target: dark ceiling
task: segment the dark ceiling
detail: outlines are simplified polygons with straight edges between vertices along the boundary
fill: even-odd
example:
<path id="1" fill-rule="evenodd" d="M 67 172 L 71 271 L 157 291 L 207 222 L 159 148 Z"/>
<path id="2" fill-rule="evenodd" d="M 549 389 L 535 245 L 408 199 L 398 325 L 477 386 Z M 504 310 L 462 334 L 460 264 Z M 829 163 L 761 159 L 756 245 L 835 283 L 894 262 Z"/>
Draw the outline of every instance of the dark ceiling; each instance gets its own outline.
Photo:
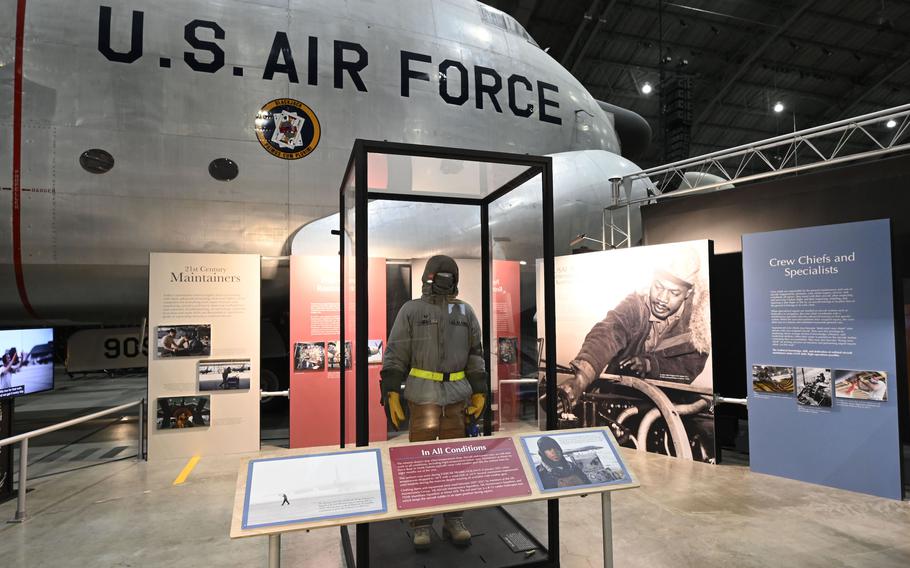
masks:
<path id="1" fill-rule="evenodd" d="M 648 119 L 655 134 L 650 150 L 635 161 L 645 168 L 690 156 L 695 156 L 910 102 L 910 0 L 883 0 L 679 0 L 668 2 L 657 0 L 483 0 L 515 17 L 544 49 L 571 71 L 596 98 L 631 109 Z M 640 90 L 645 81 L 655 86 L 655 92 L 645 96 Z M 778 100 L 785 106 L 781 113 L 772 110 Z"/>

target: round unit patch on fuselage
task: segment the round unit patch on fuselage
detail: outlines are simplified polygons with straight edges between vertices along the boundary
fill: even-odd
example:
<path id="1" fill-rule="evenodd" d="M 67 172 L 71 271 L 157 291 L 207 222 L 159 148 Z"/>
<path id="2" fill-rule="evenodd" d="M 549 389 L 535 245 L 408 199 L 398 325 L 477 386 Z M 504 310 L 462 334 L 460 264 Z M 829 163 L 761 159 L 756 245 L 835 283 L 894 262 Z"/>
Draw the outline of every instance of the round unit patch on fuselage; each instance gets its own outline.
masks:
<path id="1" fill-rule="evenodd" d="M 255 120 L 255 129 L 258 140 L 264 149 L 272 155 L 285 160 L 294 160 L 302 158 L 313 152 L 319 143 L 321 132 L 320 124 L 314 112 L 305 104 L 292 98 L 279 98 L 269 102 L 260 109 Z"/>

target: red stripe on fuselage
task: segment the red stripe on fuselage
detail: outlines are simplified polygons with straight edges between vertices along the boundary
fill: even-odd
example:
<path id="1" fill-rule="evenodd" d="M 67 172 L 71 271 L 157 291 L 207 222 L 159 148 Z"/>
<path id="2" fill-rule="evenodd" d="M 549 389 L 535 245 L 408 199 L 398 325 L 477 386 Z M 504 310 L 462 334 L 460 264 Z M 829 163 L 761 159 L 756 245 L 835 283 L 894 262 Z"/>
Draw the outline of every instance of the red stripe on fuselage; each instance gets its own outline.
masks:
<path id="1" fill-rule="evenodd" d="M 23 53 L 26 0 L 17 0 L 13 107 L 13 156 L 12 171 L 13 175 L 12 190 L 12 228 L 13 260 L 16 282 L 21 302 L 26 311 L 33 317 L 39 319 L 30 303 L 25 285 L 22 262 L 21 245 L 21 164 L 22 120 L 23 66 Z"/>

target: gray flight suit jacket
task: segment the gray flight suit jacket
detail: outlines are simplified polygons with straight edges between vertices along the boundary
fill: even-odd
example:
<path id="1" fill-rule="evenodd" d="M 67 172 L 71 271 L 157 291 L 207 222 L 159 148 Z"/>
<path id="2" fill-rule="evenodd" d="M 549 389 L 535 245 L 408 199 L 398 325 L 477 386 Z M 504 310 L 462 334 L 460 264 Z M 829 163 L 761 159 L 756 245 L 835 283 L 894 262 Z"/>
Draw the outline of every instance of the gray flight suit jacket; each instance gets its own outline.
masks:
<path id="1" fill-rule="evenodd" d="M 381 373 L 383 393 L 398 392 L 406 377 L 404 397 L 412 403 L 446 405 L 468 400 L 474 392 L 486 394 L 487 377 L 483 357 L 482 337 L 479 323 L 471 306 L 463 301 L 439 295 L 423 294 L 422 298 L 407 302 L 398 313 L 389 336 Z M 467 379 L 445 382 L 419 378 L 410 374 L 411 369 L 448 373 L 465 371 Z"/>

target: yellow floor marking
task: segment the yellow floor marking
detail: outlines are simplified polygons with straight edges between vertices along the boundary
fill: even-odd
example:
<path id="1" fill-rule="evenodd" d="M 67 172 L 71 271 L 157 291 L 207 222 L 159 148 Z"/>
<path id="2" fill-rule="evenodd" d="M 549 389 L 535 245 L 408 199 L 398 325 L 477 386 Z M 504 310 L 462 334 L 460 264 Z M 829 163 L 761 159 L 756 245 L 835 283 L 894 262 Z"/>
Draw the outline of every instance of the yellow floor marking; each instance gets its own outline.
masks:
<path id="1" fill-rule="evenodd" d="M 184 483 L 199 461 L 201 457 L 197 455 L 192 457 L 175 480 L 174 479 L 173 485 L 179 485 Z"/>

